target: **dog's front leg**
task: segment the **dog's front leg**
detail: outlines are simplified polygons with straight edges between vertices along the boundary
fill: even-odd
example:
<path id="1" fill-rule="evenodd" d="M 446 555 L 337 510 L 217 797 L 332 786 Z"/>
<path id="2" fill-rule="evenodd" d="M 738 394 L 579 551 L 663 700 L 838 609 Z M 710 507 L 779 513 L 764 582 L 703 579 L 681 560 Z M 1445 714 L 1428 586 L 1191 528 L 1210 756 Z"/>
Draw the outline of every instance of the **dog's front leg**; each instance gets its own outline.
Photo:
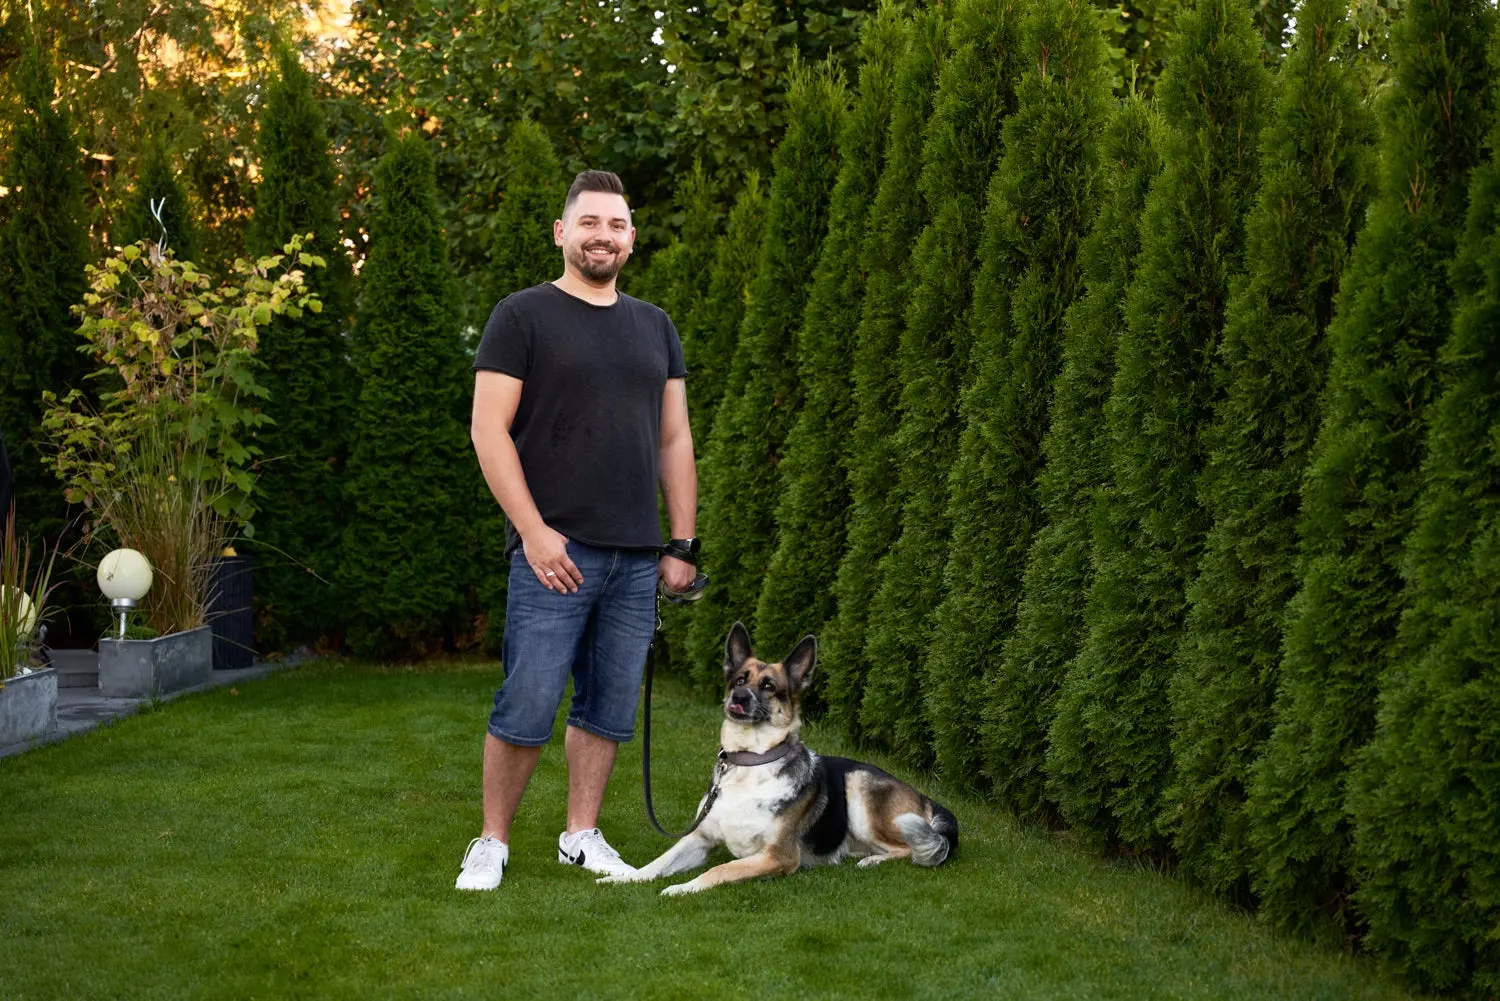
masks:
<path id="1" fill-rule="evenodd" d="M 604 877 L 595 881 L 601 884 L 643 882 L 681 872 L 702 865 L 717 842 L 698 831 L 694 831 L 680 840 L 654 861 L 630 874 Z"/>
<path id="2" fill-rule="evenodd" d="M 794 872 L 800 866 L 800 849 L 794 845 L 789 848 L 771 843 L 759 853 L 715 866 L 689 882 L 669 886 L 662 891 L 662 895 L 670 896 L 698 892 L 721 884 L 745 881 L 761 877 Z"/>

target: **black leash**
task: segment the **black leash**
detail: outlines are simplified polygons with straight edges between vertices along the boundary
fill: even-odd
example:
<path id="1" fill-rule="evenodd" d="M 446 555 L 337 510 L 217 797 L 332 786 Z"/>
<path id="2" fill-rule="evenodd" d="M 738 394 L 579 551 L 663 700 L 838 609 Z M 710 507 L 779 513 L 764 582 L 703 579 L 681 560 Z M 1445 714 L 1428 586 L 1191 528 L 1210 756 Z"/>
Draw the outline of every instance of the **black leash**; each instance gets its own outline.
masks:
<path id="1" fill-rule="evenodd" d="M 648 819 L 657 832 L 669 838 L 679 839 L 688 835 L 700 825 L 710 809 L 717 794 L 717 783 L 711 786 L 696 817 L 689 828 L 679 834 L 668 831 L 658 821 L 654 811 L 651 789 L 650 751 L 651 747 L 651 703 L 654 669 L 654 653 L 661 626 L 661 618 L 658 610 L 655 626 L 648 648 L 645 669 L 642 758 L 643 762 L 643 788 L 645 807 Z M 708 583 L 708 577 L 700 571 L 686 592 L 672 592 L 659 585 L 657 596 L 677 605 L 697 600 Z"/>

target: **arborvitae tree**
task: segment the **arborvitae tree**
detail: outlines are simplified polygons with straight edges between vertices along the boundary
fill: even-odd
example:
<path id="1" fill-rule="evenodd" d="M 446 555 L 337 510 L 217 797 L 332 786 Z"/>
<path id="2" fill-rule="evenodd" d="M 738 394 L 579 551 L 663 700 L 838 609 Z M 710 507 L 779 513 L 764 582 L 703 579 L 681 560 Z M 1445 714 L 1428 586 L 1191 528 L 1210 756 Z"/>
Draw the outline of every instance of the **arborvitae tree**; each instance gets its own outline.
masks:
<path id="1" fill-rule="evenodd" d="M 515 123 L 503 149 L 504 171 L 499 207 L 496 215 L 494 243 L 491 250 L 490 300 L 483 312 L 513 292 L 554 279 L 561 274 L 560 254 L 553 241 L 553 223 L 561 214 L 568 187 L 551 142 L 540 124 L 524 117 Z"/>
<path id="2" fill-rule="evenodd" d="M 375 174 L 370 253 L 365 265 L 354 346 L 359 391 L 348 477 L 349 509 L 344 517 L 342 579 L 351 621 L 350 644 L 358 656 L 415 656 L 438 649 L 462 612 L 463 592 L 472 569 L 451 541 L 463 537 L 470 513 L 472 452 L 465 429 L 455 416 L 468 386 L 455 315 L 444 235 L 438 223 L 433 156 L 422 136 L 415 132 L 392 141 Z"/>
<path id="3" fill-rule="evenodd" d="M 16 481 L 14 497 L 19 533 L 56 540 L 68 521 L 61 483 L 46 469 L 40 429 L 41 395 L 44 389 L 62 393 L 69 387 L 82 388 L 84 365 L 77 350 L 76 323 L 69 309 L 83 299 L 88 248 L 83 201 L 83 170 L 66 112 L 53 108 L 54 88 L 52 74 L 37 46 L 28 40 L 10 69 L 11 84 L 21 97 L 9 134 L 9 151 L 2 176 L 10 192 L 0 205 L 5 217 L 0 225 L 0 424 Z"/>
<path id="4" fill-rule="evenodd" d="M 1422 495 L 1402 566 L 1407 585 L 1396 656 L 1381 678 L 1380 707 L 1374 740 L 1355 766 L 1350 795 L 1359 910 L 1370 924 L 1366 942 L 1427 989 L 1444 990 L 1468 986 L 1477 997 L 1500 994 L 1500 945 L 1494 933 L 1500 922 L 1500 816 L 1494 807 L 1500 802 L 1500 621 L 1500 457 L 1494 448 L 1500 415 L 1500 160 L 1491 160 L 1473 174 L 1467 226 L 1453 269 L 1453 285 L 1459 296 L 1452 335 L 1441 350 L 1444 394 L 1432 405 Z M 1497 116 L 1489 148 L 1500 151 L 1500 120 Z M 1500 58 L 1499 33 L 1492 54 Z"/>
<path id="5" fill-rule="evenodd" d="M 968 311 L 981 231 L 976 221 L 1000 151 L 1002 122 L 1015 109 L 1014 92 L 1023 61 L 1019 43 L 1020 9 L 1009 0 L 961 0 L 950 28 L 950 54 L 942 68 L 939 90 L 925 140 L 920 188 L 931 217 L 915 248 L 911 269 L 912 289 L 898 352 L 900 426 L 895 441 L 902 504 L 900 536 L 878 566 L 879 585 L 870 603 L 864 665 L 854 668 L 866 675 L 860 729 L 913 760 L 922 760 L 931 750 L 919 689 L 920 667 L 931 635 L 931 613 L 940 599 L 948 533 L 946 476 L 957 456 L 958 401 L 969 360 L 970 334 Z"/>
<path id="6" fill-rule="evenodd" d="M 1097 492 L 1107 488 L 1109 464 L 1103 410 L 1113 379 L 1118 332 L 1124 325 L 1124 296 L 1139 259 L 1141 217 L 1149 187 L 1161 166 L 1157 146 L 1159 124 L 1146 101 L 1134 96 L 1118 108 L 1102 139 L 1102 209 L 1080 254 L 1085 292 L 1068 311 L 1064 324 L 1063 365 L 1055 383 L 1050 425 L 1041 447 L 1046 461 L 1037 489 L 1045 523 L 1038 531 L 1028 554 L 1015 626 L 993 675 L 987 672 L 983 731 L 984 771 L 997 798 L 1018 811 L 1035 815 L 1046 810 L 1044 793 L 1047 738 L 1065 668 L 1077 652 L 1084 630 L 1083 611 L 1092 578 L 1092 516 Z"/>
<path id="7" fill-rule="evenodd" d="M 1395 636 L 1400 607 L 1399 546 L 1411 529 L 1428 404 L 1437 392 L 1435 353 L 1452 326 L 1453 293 L 1447 270 L 1463 221 L 1467 174 L 1480 157 L 1489 99 L 1483 46 L 1484 0 L 1425 0 L 1404 8 L 1392 40 L 1394 84 L 1383 108 L 1380 185 L 1353 253 L 1328 334 L 1332 352 L 1321 425 L 1302 490 L 1300 590 L 1288 608 L 1274 730 L 1253 772 L 1249 803 L 1256 854 L 1255 885 L 1267 916 L 1278 925 L 1326 929 L 1328 916 L 1348 921 L 1351 828 L 1344 793 L 1352 760 L 1374 733 L 1377 680 Z"/>
<path id="8" fill-rule="evenodd" d="M 1204 437 L 1208 454 L 1199 483 L 1199 499 L 1213 520 L 1196 578 L 1186 591 L 1190 607 L 1170 686 L 1174 780 L 1166 795 L 1162 819 L 1186 872 L 1215 890 L 1243 896 L 1251 867 L 1245 797 L 1251 767 L 1269 735 L 1285 607 L 1295 590 L 1300 487 L 1319 422 L 1319 398 L 1330 354 L 1324 331 L 1333 313 L 1334 297 L 1373 185 L 1373 124 L 1344 51 L 1348 0 L 1307 0 L 1299 10 L 1296 46 L 1281 70 L 1276 116 L 1261 136 L 1263 180 L 1247 222 L 1246 280 L 1237 286 L 1229 304 L 1221 358 L 1229 379 Z"/>
<path id="9" fill-rule="evenodd" d="M 731 375 L 730 362 L 737 357 L 736 342 L 764 231 L 766 207 L 766 192 L 758 174 L 752 171 L 746 178 L 727 220 L 725 232 L 713 244 L 706 294 L 691 302 L 681 318 L 673 317 L 679 328 L 688 374 L 686 381 L 690 422 L 697 452 L 701 456 L 711 440 L 714 416 L 728 386 L 733 393 L 741 392 L 749 375 L 749 356 L 740 359 L 740 367 Z M 699 612 L 696 608 L 662 607 L 662 631 L 665 641 L 658 648 L 658 661 L 690 676 L 707 665 L 689 660 L 686 650 L 690 624 Z"/>
<path id="10" fill-rule="evenodd" d="M 115 244 L 130 244 L 144 239 L 154 243 L 163 237 L 164 223 L 166 244 L 177 258 L 197 262 L 199 258 L 198 228 L 194 222 L 183 189 L 178 183 L 163 142 L 155 141 L 150 144 L 134 189 L 126 205 L 120 221 L 111 235 Z M 160 208 L 161 224 L 151 210 L 153 202 Z"/>
<path id="11" fill-rule="evenodd" d="M 701 526 L 706 562 L 716 584 L 694 608 L 687 653 L 695 670 L 708 669 L 718 678 L 718 650 L 730 625 L 753 609 L 774 547 L 774 512 L 779 485 L 777 471 L 788 430 L 803 396 L 794 362 L 793 343 L 810 287 L 809 279 L 827 230 L 829 201 L 837 169 L 837 139 L 848 101 L 842 74 L 826 67 L 796 69 L 788 93 L 789 127 L 777 151 L 764 239 L 735 352 L 734 370 L 746 373 L 741 390 L 724 394 L 703 460 Z"/>
<path id="12" fill-rule="evenodd" d="M 1145 207 L 1140 267 L 1127 295 L 1126 326 L 1119 343 L 1116 375 L 1105 411 L 1113 489 L 1099 496 L 1092 553 L 1095 575 L 1085 611 L 1088 634 L 1068 671 L 1051 736 L 1049 788 L 1067 819 L 1095 840 L 1119 839 L 1144 848 L 1160 844 L 1156 815 L 1170 766 L 1167 683 L 1185 612 L 1185 589 L 1210 525 L 1194 491 L 1205 456 L 1200 432 L 1210 418 L 1216 390 L 1215 356 L 1221 337 L 1230 276 L 1242 269 L 1244 213 L 1254 194 L 1258 136 L 1269 83 L 1245 0 L 1203 0 L 1183 16 L 1157 94 L 1163 117 L 1174 126 L 1165 138 L 1163 164 Z"/>
<path id="13" fill-rule="evenodd" d="M 858 733 L 858 712 L 863 695 L 865 622 L 869 604 L 878 583 L 876 567 L 897 536 L 900 513 L 893 439 L 897 429 L 901 378 L 895 362 L 910 286 L 911 251 L 928 219 L 924 200 L 914 196 L 921 173 L 923 127 L 931 115 L 938 73 L 947 46 L 948 26 L 940 7 L 914 12 L 908 45 L 897 73 L 885 163 L 870 212 L 862 261 L 868 275 L 852 357 L 853 428 L 841 458 L 850 491 L 846 544 L 832 589 L 837 611 L 820 638 L 821 700 L 830 718 L 851 734 Z"/>
<path id="14" fill-rule="evenodd" d="M 716 239 L 722 227 L 723 214 L 720 208 L 718 187 L 699 162 L 695 164 L 676 193 L 678 227 L 675 237 L 669 245 L 656 252 L 650 263 L 651 279 L 642 289 L 630 294 L 648 299 L 668 313 L 682 334 L 681 327 L 689 311 L 708 291 Z"/>
<path id="15" fill-rule="evenodd" d="M 973 710 L 988 700 L 980 683 L 987 667 L 999 661 L 1004 639 L 1013 628 L 1025 558 L 1042 515 L 1035 492 L 1054 381 L 1062 358 L 1062 319 L 1080 286 L 1079 243 L 1097 209 L 1098 135 L 1110 104 L 1107 57 L 1096 7 L 1088 0 L 1037 0 L 1023 19 L 1019 57 L 1026 68 L 1017 87 L 1017 111 L 1004 122 L 1004 154 L 989 187 L 972 322 L 973 380 L 961 399 L 959 457 L 948 478 L 949 502 L 946 517 L 953 531 L 932 644 L 920 673 L 938 769 L 954 781 L 973 783 L 979 777 L 981 717 Z"/>
<path id="16" fill-rule="evenodd" d="M 355 396 L 346 335 L 352 310 L 352 274 L 340 231 L 335 165 L 331 157 L 325 116 L 313 92 L 313 80 L 293 52 L 283 51 L 278 58 L 279 73 L 267 86 L 258 139 L 261 175 L 246 245 L 252 255 L 275 255 L 294 234 L 314 234 L 307 251 L 323 257 L 327 267 L 308 270 L 307 284 L 322 299 L 323 311 L 275 322 L 261 338 L 260 356 L 266 367 L 261 380 L 270 393 L 264 407 L 275 423 L 259 430 L 258 443 L 266 458 L 259 464 L 254 544 L 258 644 L 265 649 L 310 640 L 343 625 L 343 603 L 333 586 L 341 555 L 343 470 L 348 454 L 347 430 Z"/>
<path id="17" fill-rule="evenodd" d="M 784 461 L 779 465 L 780 496 L 775 505 L 777 541 L 756 610 L 756 635 L 760 650 L 790 650 L 801 637 L 819 630 L 836 609 L 832 586 L 844 547 L 849 485 L 839 460 L 853 427 L 850 368 L 867 273 L 866 228 L 869 207 L 877 191 L 894 93 L 894 71 L 907 41 L 907 25 L 898 6 L 888 0 L 865 24 L 861 38 L 858 98 L 843 125 L 839 141 L 840 172 L 830 200 L 829 222 L 796 343 L 796 360 L 804 403 L 786 440 Z"/>

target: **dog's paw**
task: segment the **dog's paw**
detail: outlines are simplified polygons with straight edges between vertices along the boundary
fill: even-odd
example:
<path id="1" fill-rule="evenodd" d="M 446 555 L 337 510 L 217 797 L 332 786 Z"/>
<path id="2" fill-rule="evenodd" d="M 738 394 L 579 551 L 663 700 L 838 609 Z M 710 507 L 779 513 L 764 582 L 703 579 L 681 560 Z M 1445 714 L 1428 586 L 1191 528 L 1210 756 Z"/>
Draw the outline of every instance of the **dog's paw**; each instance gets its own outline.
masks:
<path id="1" fill-rule="evenodd" d="M 665 888 L 661 891 L 661 896 L 673 896 L 684 895 L 698 892 L 702 889 L 695 880 L 684 883 L 671 885 Z"/>
<path id="2" fill-rule="evenodd" d="M 894 856 L 888 855 L 877 855 L 869 856 L 859 859 L 857 863 L 858 867 L 865 868 L 869 868 L 890 860 Z"/>
<path id="3" fill-rule="evenodd" d="M 634 883 L 647 881 L 647 877 L 642 876 L 638 870 L 637 872 L 600 877 L 596 879 L 596 884 L 601 885 Z"/>

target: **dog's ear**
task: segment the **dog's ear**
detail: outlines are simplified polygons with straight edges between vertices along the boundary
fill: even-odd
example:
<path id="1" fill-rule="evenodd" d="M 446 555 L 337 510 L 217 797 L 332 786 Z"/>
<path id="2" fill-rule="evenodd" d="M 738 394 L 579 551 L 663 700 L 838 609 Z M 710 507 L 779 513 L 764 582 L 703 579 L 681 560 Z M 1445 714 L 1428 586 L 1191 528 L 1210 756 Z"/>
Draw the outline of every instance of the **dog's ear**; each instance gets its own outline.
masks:
<path id="1" fill-rule="evenodd" d="M 726 640 L 724 666 L 726 684 L 752 655 L 750 639 L 747 628 L 737 620 L 732 627 Z"/>
<path id="2" fill-rule="evenodd" d="M 790 690 L 794 692 L 803 692 L 811 679 L 816 665 L 817 651 L 817 641 L 813 635 L 808 635 L 802 639 L 788 656 L 783 660 L 783 666 L 786 671 Z"/>

